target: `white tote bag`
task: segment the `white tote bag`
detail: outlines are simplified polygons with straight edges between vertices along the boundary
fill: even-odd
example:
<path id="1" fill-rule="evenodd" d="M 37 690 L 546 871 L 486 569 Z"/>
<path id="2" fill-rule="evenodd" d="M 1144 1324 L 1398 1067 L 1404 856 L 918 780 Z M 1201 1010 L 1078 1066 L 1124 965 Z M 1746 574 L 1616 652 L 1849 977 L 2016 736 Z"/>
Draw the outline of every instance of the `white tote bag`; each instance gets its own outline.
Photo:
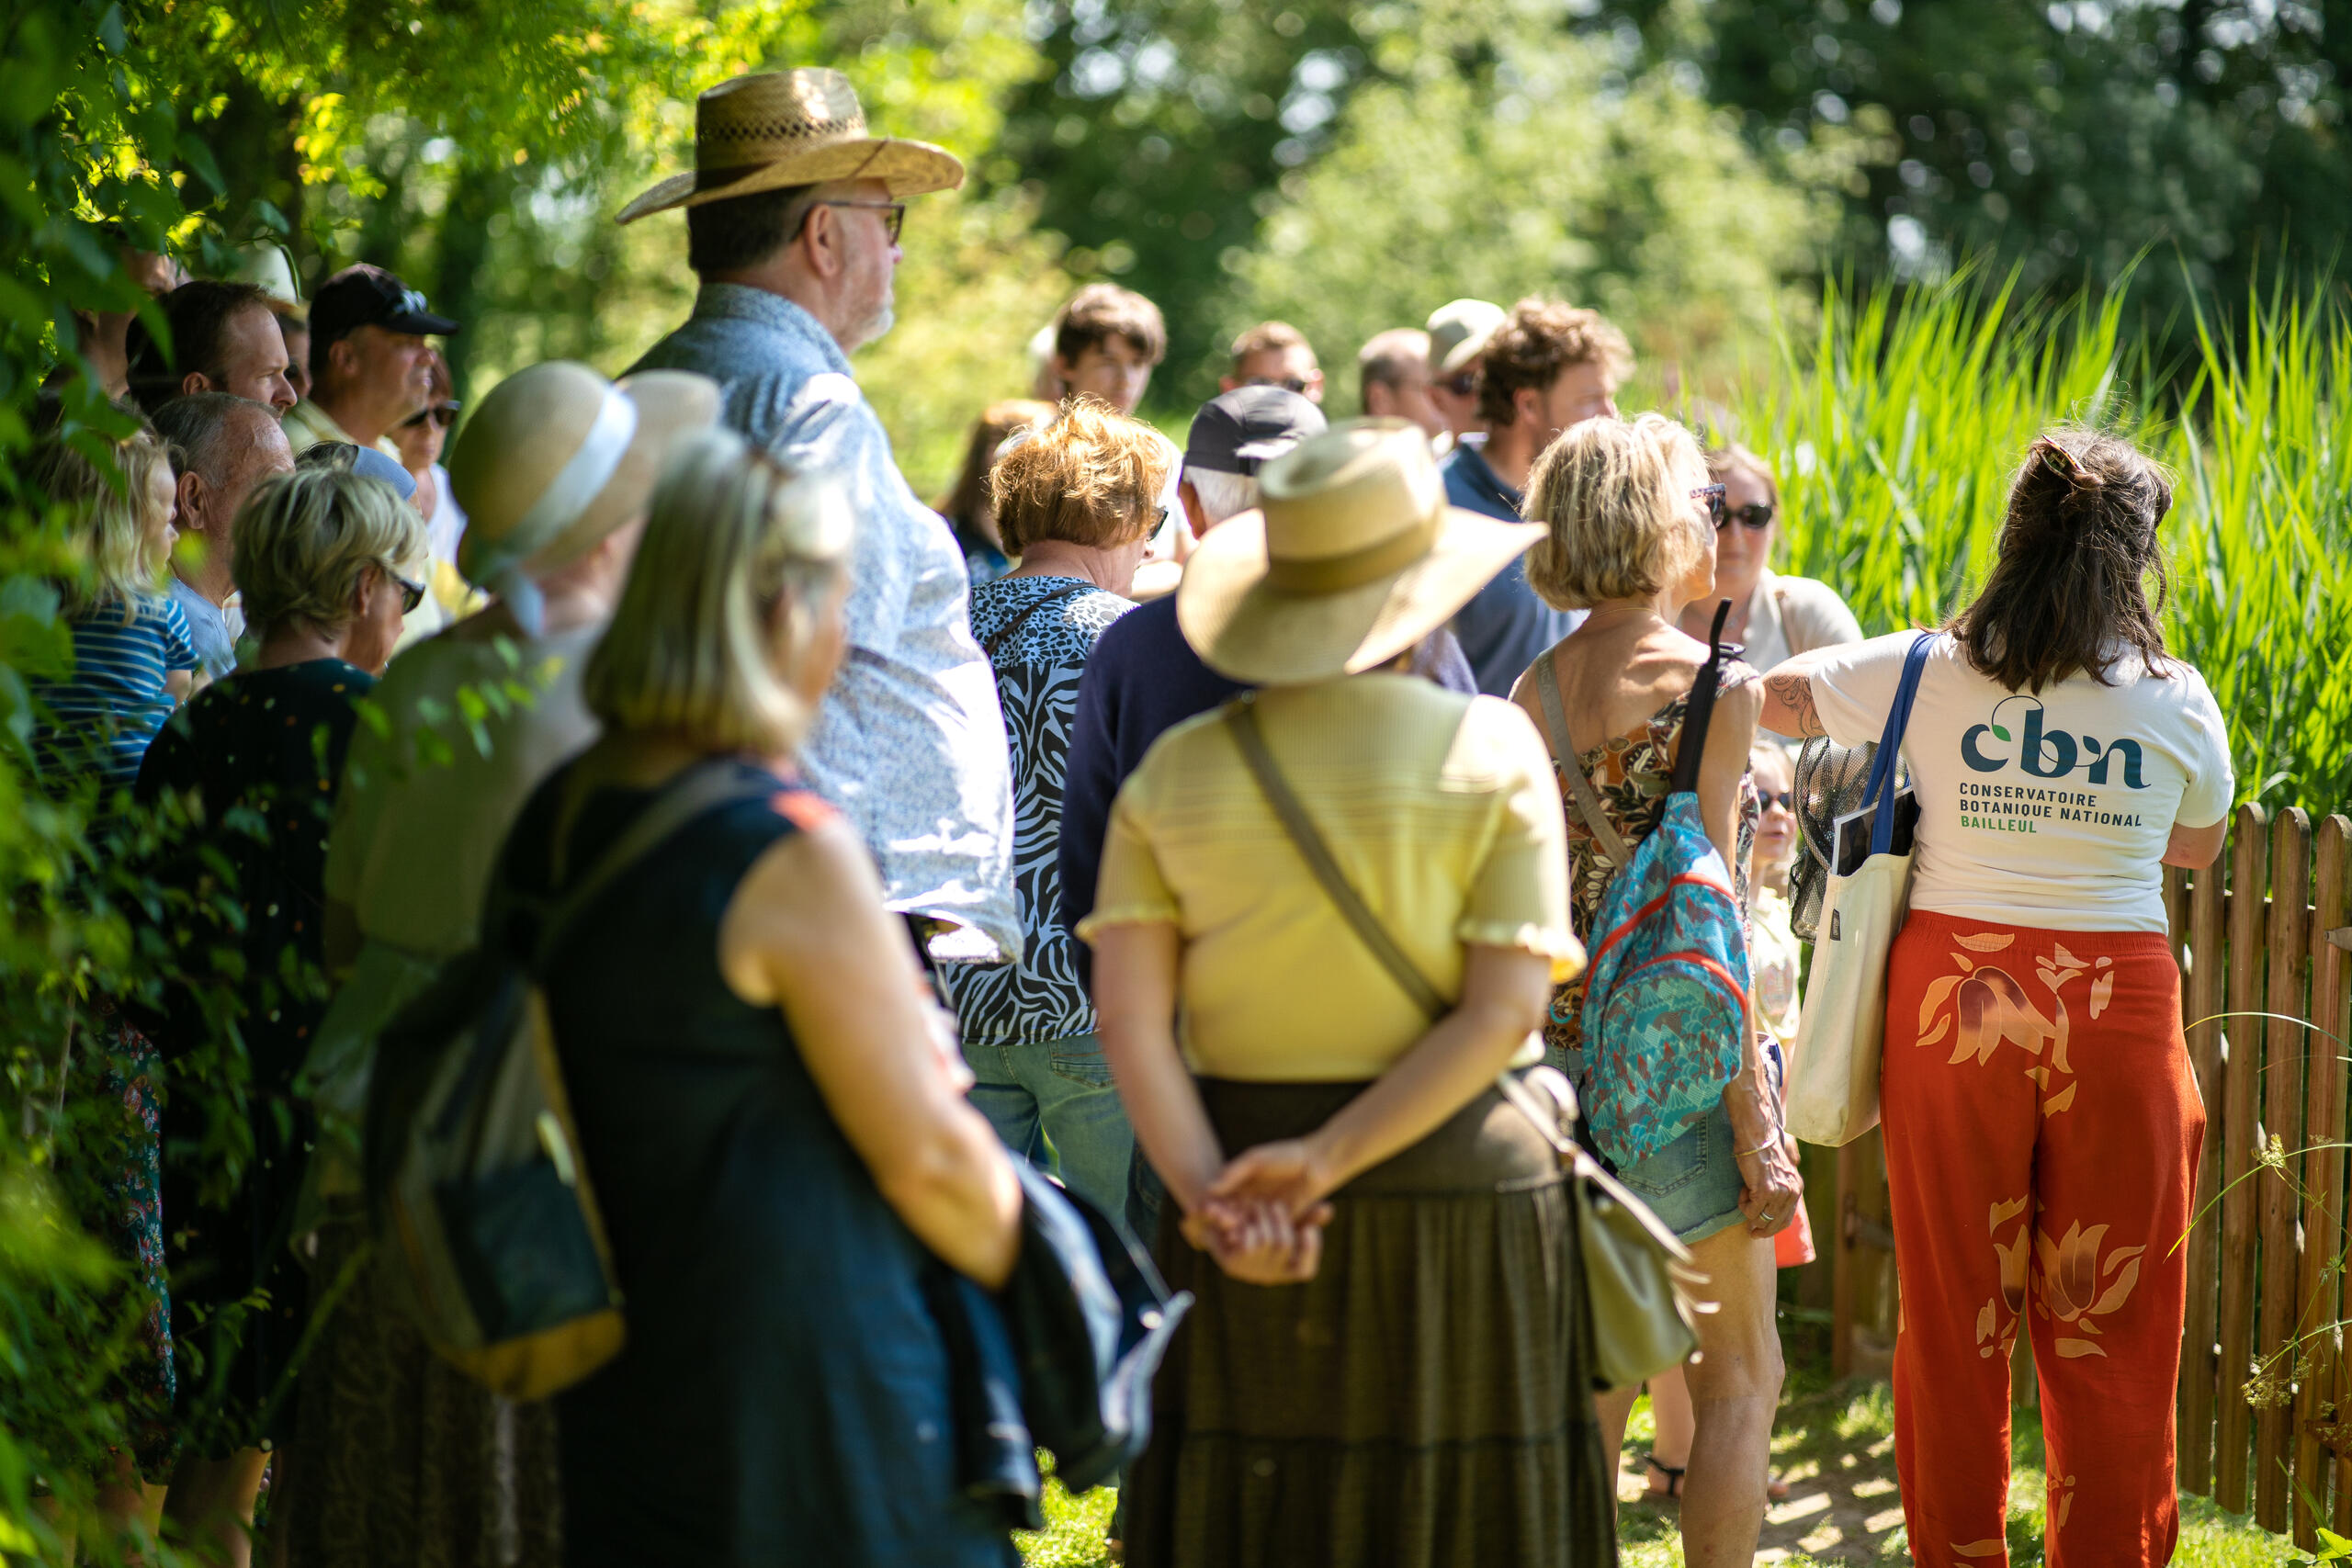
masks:
<path id="1" fill-rule="evenodd" d="M 1889 952 L 1906 913 L 1913 862 L 1907 837 L 1896 854 L 1898 815 L 1917 820 L 1913 802 L 1895 788 L 1899 751 L 1932 637 L 1922 633 L 1911 647 L 1865 790 L 1863 811 L 1841 820 L 1803 1007 L 1786 1099 L 1786 1126 L 1803 1142 L 1835 1146 L 1849 1143 L 1879 1123 L 1881 1055 L 1884 1032 Z M 1865 828 L 1869 852 L 1849 871 L 1846 842 Z"/>

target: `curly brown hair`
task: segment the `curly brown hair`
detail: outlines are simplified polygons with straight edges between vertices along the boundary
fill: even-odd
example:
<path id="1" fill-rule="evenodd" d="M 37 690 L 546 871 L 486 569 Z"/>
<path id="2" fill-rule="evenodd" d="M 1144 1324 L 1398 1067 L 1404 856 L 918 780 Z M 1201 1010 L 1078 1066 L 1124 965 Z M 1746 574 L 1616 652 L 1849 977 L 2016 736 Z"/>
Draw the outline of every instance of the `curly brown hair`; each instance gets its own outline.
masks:
<path id="1" fill-rule="evenodd" d="M 1613 389 L 1632 372 L 1633 355 L 1624 334 L 1596 311 L 1532 296 L 1518 302 L 1492 335 L 1480 357 L 1479 417 L 1495 426 L 1509 425 L 1517 416 L 1515 392 L 1525 388 L 1543 394 L 1570 367 L 1588 363 L 1600 363 Z"/>
<path id="2" fill-rule="evenodd" d="M 1054 538 L 1092 548 L 1131 542 L 1157 526 L 1155 502 L 1174 461 L 1170 444 L 1149 426 L 1122 415 L 1099 400 L 1081 394 L 1068 400 L 1056 418 L 1002 453 L 989 474 L 990 490 L 1005 549 L 1017 556 L 1029 543 Z"/>
<path id="3" fill-rule="evenodd" d="M 2156 530 L 2172 505 L 2172 481 L 2162 468 L 2126 441 L 2081 428 L 2062 428 L 2036 437 L 2012 486 L 1993 569 L 1980 594 L 1947 626 L 1971 666 L 2011 692 L 2033 692 L 2083 671 L 2104 685 L 2121 659 L 2135 653 L 2151 675 L 2161 675 L 2166 653 L 2160 620 L 2169 584 Z M 2156 584 L 2153 604 L 2146 587 L 2151 576 Z"/>

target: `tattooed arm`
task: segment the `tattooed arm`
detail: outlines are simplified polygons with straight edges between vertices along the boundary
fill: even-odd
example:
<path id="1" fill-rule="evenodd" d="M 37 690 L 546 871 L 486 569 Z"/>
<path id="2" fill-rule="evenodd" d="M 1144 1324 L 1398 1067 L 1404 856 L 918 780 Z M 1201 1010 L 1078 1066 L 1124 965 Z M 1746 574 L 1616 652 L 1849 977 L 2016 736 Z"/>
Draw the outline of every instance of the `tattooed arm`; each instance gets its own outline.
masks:
<path id="1" fill-rule="evenodd" d="M 1774 667 L 1763 681 L 1764 701 L 1758 727 L 1780 735 L 1799 739 L 1826 735 L 1826 730 L 1817 712 L 1812 683 L 1812 671 L 1829 649 L 1800 653 Z"/>

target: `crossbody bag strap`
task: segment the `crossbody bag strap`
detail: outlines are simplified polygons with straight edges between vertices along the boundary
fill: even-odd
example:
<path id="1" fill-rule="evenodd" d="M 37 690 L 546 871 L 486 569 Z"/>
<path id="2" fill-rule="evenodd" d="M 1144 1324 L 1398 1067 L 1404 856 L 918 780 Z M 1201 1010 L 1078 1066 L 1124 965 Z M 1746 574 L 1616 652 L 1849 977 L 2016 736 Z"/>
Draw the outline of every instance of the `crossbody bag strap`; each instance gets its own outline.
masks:
<path id="1" fill-rule="evenodd" d="M 1671 788 L 1673 793 L 1695 792 L 1726 652 L 1722 635 L 1733 603 L 1726 598 L 1719 603 L 1711 629 L 1709 657 L 1700 669 L 1691 692 L 1679 740 Z"/>
<path id="2" fill-rule="evenodd" d="M 1425 1015 L 1434 1020 L 1451 1010 L 1441 994 L 1402 950 L 1348 881 L 1305 808 L 1280 773 L 1267 747 L 1255 714 L 1255 693 L 1248 693 L 1230 701 L 1225 707 L 1226 721 L 1256 783 L 1316 878 L 1360 939 Z"/>
<path id="3" fill-rule="evenodd" d="M 599 894 L 605 890 L 620 874 L 695 819 L 719 807 L 774 795 L 779 787 L 774 778 L 744 775 L 731 759 L 715 759 L 693 765 L 666 786 L 619 838 L 577 879 L 563 887 L 543 921 L 532 958 L 531 972 L 542 974 L 559 947 Z"/>
<path id="4" fill-rule="evenodd" d="M 997 629 L 984 644 L 984 653 L 993 666 L 997 655 L 1017 631 L 1040 612 L 1051 605 L 1067 601 L 1088 590 L 1092 584 L 1077 582 L 1036 600 Z"/>
<path id="5" fill-rule="evenodd" d="M 1536 663 L 1537 688 L 1555 756 L 1568 778 L 1579 814 L 1612 865 L 1622 868 L 1630 857 L 1630 849 L 1611 822 L 1597 790 L 1582 768 L 1580 760 L 1574 749 L 1555 669 L 1555 654 L 1548 652 Z"/>

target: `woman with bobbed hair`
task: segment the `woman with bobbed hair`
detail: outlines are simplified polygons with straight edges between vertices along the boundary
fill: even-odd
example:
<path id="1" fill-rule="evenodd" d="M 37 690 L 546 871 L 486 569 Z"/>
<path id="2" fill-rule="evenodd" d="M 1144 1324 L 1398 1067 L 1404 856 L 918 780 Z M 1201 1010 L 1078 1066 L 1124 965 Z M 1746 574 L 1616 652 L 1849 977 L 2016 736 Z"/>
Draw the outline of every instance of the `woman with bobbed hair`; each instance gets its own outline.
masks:
<path id="1" fill-rule="evenodd" d="M 1861 639 L 1860 625 L 1838 592 L 1825 581 L 1774 572 L 1770 564 L 1781 536 L 1781 498 L 1778 481 L 1767 461 L 1743 446 L 1733 444 L 1710 448 L 1705 455 L 1711 479 L 1724 487 L 1724 508 L 1716 520 L 1717 564 L 1714 594 L 1684 607 L 1681 628 L 1695 638 L 1706 637 L 1719 599 L 1734 604 L 1724 630 L 1724 641 L 1742 645 L 1752 667 L 1767 671 L 1796 653 Z"/>
<path id="2" fill-rule="evenodd" d="M 310 1143 L 309 1106 L 292 1086 L 326 1002 L 322 956 L 325 841 L 359 699 L 369 694 L 400 634 L 403 609 L 423 592 L 397 567 L 423 550 L 423 520 L 383 481 L 316 468 L 268 478 L 247 499 L 235 522 L 232 572 L 260 648 L 248 667 L 205 689 L 168 723 L 147 752 L 137 783 L 141 800 L 166 801 L 183 830 L 160 880 L 187 893 L 189 914 L 158 931 L 179 955 L 173 969 L 202 978 L 232 952 L 240 967 L 214 975 L 243 1004 L 232 1036 L 186 990 L 174 987 L 157 1043 L 177 1086 L 163 1114 L 166 1151 L 218 1147 L 205 1124 L 207 1105 L 241 1088 L 253 1146 L 224 1202 L 199 1197 L 220 1175 L 198 1156 L 166 1159 L 164 1191 L 175 1342 L 196 1349 L 179 1388 L 180 1461 L 172 1479 L 166 1514 L 236 1563 L 247 1562 L 255 1495 L 271 1450 L 291 1435 L 293 1403 L 275 1396 L 301 1330 L 307 1291 L 288 1235 Z"/>
<path id="3" fill-rule="evenodd" d="M 2178 966 L 2168 948 L 2161 867 L 2206 868 L 2222 849 L 2235 784 L 2225 723 L 2201 674 L 2166 652 L 2160 623 L 2165 566 L 2157 530 L 2173 499 L 2166 475 L 2124 440 L 2064 428 L 2036 439 L 2012 485 L 1991 572 L 1978 596 L 1939 633 L 1905 633 L 1795 657 L 1767 676 L 1764 722 L 1777 732 L 1852 745 L 1879 739 L 1916 640 L 1927 645 L 1903 750 L 1919 807 L 1908 915 L 1891 953 L 1882 1084 L 1883 1131 L 1906 1305 L 1894 1363 L 1897 1459 L 1913 1554 L 1927 1565 L 1980 1561 L 2003 1550 L 2010 1350 L 2028 1306 L 2050 1450 L 2050 1560 L 2155 1564 L 2169 1561 L 2178 1532 L 2173 1408 L 2188 1280 L 2183 1251 L 2205 1118 L 2183 1036 Z"/>
<path id="4" fill-rule="evenodd" d="M 1524 513 L 1547 530 L 1527 556 L 1527 581 L 1553 606 L 1589 611 L 1588 618 L 1519 679 L 1511 696 L 1543 729 L 1567 813 L 1571 904 L 1579 933 L 1587 942 L 1618 864 L 1579 803 L 1578 769 L 1627 854 L 1662 823 L 1694 687 L 1709 649 L 1677 626 L 1685 604 L 1712 601 L 1720 487 L 1711 484 L 1699 446 L 1684 427 L 1653 413 L 1628 422 L 1604 416 L 1571 427 L 1536 459 Z M 1741 1063 L 1713 1111 L 1679 1129 L 1651 1129 L 1670 1140 L 1637 1157 L 1600 1144 L 1621 1178 L 1686 1243 L 1709 1278 L 1719 1310 L 1700 1318 L 1701 1359 L 1686 1370 L 1696 1422 L 1679 1517 L 1687 1559 L 1696 1564 L 1749 1561 L 1766 1507 L 1770 1429 L 1783 1368 L 1774 1319 L 1773 1235 L 1792 1222 L 1802 1183 L 1781 1140 L 1777 1076 L 1769 1046 L 1744 1032 Z M 1755 671 L 1736 660 L 1722 666 L 1696 783 L 1707 834 L 1747 899 L 1746 872 L 1758 809 L 1747 766 L 1760 699 Z M 1544 1032 L 1548 1055 L 1589 1098 L 1598 1087 L 1584 1050 L 1582 978 L 1555 987 Z M 1603 1396 L 1599 1410 L 1611 1453 L 1621 1442 L 1635 1391 Z"/>
<path id="5" fill-rule="evenodd" d="M 972 626 L 994 671 L 1011 750 L 1017 806 L 1013 868 L 1025 950 L 1019 964 L 999 967 L 948 965 L 941 973 L 977 1082 L 971 1097 L 1011 1148 L 1046 1167 L 1109 1215 L 1126 1209 L 1134 1140 L 1096 1034 L 1097 1016 L 1062 920 L 1058 852 L 1066 769 L 1080 679 L 1097 641 L 1114 620 L 1136 607 L 1125 595 L 1160 519 L 1157 498 L 1170 470 L 1166 443 L 1155 431 L 1081 395 L 1001 456 L 989 474 L 995 515 L 1020 568 L 972 592 Z"/>
<path id="6" fill-rule="evenodd" d="M 1018 1176 L 986 1121 L 962 1099 L 968 1080 L 857 833 L 797 780 L 791 759 L 841 659 L 851 518 L 837 495 L 727 432 L 687 439 L 657 490 L 632 576 L 585 675 L 584 695 L 605 735 L 537 790 L 510 835 L 499 883 L 528 901 L 555 896 L 676 785 L 726 784 L 728 792 L 616 875 L 578 917 L 542 973 L 550 1021 L 628 1310 L 628 1342 L 615 1360 L 558 1399 L 567 1563 L 1008 1564 L 1008 1539 L 959 1489 L 945 1350 L 922 1286 L 936 1260 L 993 1288 L 1013 1265 L 1020 1213 Z"/>

